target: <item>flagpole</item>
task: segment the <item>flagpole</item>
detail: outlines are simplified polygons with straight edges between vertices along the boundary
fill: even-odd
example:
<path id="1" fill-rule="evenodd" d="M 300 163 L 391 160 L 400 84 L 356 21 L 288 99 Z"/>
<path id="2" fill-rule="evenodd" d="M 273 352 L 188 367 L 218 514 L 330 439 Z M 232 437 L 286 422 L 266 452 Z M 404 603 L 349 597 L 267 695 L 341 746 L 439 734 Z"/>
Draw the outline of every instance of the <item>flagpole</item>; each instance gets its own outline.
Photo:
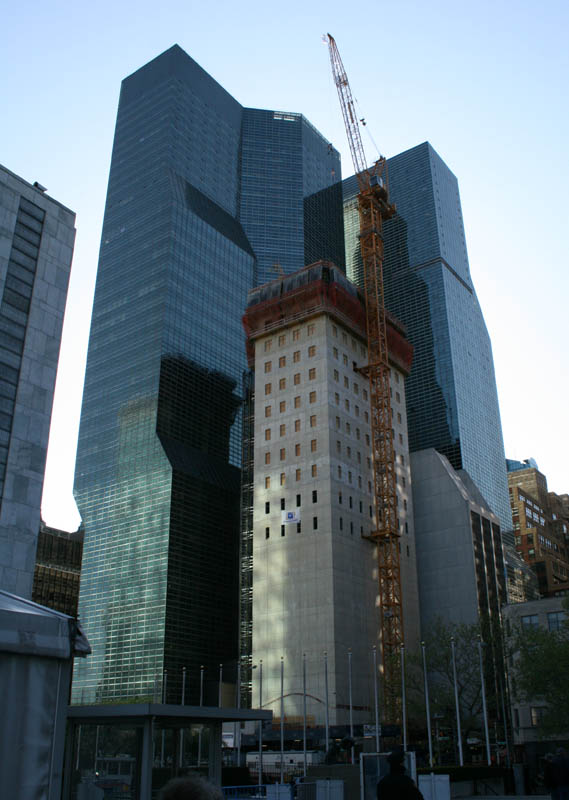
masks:
<path id="1" fill-rule="evenodd" d="M 304 778 L 306 778 L 307 772 L 307 723 L 306 700 L 306 654 L 303 652 L 303 760 L 304 764 L 303 773 Z"/>
<path id="2" fill-rule="evenodd" d="M 280 783 L 283 784 L 284 780 L 284 657 L 281 655 L 281 680 L 280 717 Z"/>

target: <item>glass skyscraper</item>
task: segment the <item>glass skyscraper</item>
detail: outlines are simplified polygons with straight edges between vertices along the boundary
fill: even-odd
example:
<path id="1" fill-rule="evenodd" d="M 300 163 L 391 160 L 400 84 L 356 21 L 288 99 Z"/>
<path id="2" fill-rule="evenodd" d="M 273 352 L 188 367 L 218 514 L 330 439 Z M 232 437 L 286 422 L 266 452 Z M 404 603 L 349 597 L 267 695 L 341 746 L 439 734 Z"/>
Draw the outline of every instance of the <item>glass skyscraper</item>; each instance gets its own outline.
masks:
<path id="1" fill-rule="evenodd" d="M 406 325 L 408 337 L 414 347 L 414 362 L 406 387 L 410 451 L 433 447 L 448 458 L 454 469 L 465 469 L 500 520 L 502 529 L 508 531 L 512 526 L 501 424 L 490 340 L 470 274 L 457 179 L 429 143 L 423 143 L 388 160 L 390 199 L 396 204 L 397 214 L 384 225 L 385 253 L 384 275 L 386 306 Z M 356 178 L 344 180 L 346 263 L 348 277 L 358 283 L 362 280 L 359 251 Z"/>
<path id="2" fill-rule="evenodd" d="M 161 697 L 164 670 L 168 670 L 167 699 L 179 702 L 183 666 L 190 676 L 187 700 L 197 702 L 200 665 L 211 679 L 221 663 L 236 662 L 238 651 L 238 582 L 242 380 L 246 364 L 241 318 L 250 287 L 305 265 L 305 248 L 313 256 L 343 258 L 343 237 L 326 237 L 322 212 L 332 209 L 334 231 L 341 227 L 342 210 L 339 154 L 301 115 L 244 108 L 176 45 L 122 82 L 106 205 L 88 356 L 76 469 L 75 493 L 85 529 L 79 612 L 94 654 L 75 668 L 73 702 L 107 702 Z M 335 184 L 337 189 L 322 199 L 319 193 Z"/>

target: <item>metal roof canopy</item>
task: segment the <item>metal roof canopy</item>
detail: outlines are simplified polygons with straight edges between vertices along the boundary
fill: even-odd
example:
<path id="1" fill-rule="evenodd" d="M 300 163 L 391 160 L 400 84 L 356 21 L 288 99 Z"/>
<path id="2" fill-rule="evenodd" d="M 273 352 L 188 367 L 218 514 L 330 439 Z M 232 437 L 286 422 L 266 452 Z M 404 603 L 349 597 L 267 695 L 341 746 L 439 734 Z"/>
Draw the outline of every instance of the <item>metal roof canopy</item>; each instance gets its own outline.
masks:
<path id="1" fill-rule="evenodd" d="M 168 721 L 172 723 L 195 722 L 208 722 L 271 721 L 273 716 L 272 711 L 256 709 L 244 709 L 225 707 L 194 706 L 171 704 L 141 703 L 137 704 L 90 705 L 83 706 L 79 705 L 70 706 L 68 710 L 68 718 L 76 723 L 95 724 L 103 724 L 114 720 L 125 721 L 142 721 L 153 717 L 157 721 Z"/>
<path id="2" fill-rule="evenodd" d="M 272 721 L 273 712 L 266 710 L 150 703 L 134 704 L 92 705 L 77 705 L 68 707 L 68 725 L 65 757 L 63 795 L 64 800 L 69 800 L 72 796 L 71 775 L 73 766 L 75 732 L 83 725 L 128 725 L 142 731 L 141 752 L 138 765 L 139 791 L 138 800 L 150 800 L 152 791 L 153 749 L 153 737 L 155 726 L 182 729 L 185 725 L 198 724 L 206 724 L 210 726 L 213 739 L 210 753 L 208 759 L 209 779 L 219 785 L 221 781 L 222 752 L 222 723 L 227 722 L 260 721 Z"/>

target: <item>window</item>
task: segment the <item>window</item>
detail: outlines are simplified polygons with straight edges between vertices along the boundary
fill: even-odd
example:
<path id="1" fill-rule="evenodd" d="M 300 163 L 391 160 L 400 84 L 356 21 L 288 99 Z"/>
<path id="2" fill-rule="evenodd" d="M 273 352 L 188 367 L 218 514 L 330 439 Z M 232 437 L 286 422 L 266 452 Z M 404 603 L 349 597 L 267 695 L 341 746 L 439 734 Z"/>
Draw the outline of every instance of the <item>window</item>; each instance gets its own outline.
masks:
<path id="1" fill-rule="evenodd" d="M 270 464 L 270 452 L 266 452 L 264 458 L 265 464 L 268 465 Z"/>
<path id="2" fill-rule="evenodd" d="M 394 374 L 395 378 L 395 382 L 398 383 L 399 383 L 400 380 L 399 375 L 396 371 Z"/>
<path id="3" fill-rule="evenodd" d="M 339 492 L 338 499 L 339 504 L 341 505 L 342 503 L 342 492 Z"/>
<path id="4" fill-rule="evenodd" d="M 399 443 L 402 444 L 403 444 L 403 436 L 400 432 L 399 437 Z"/>
<path id="5" fill-rule="evenodd" d="M 542 723 L 545 715 L 546 709 L 545 707 L 531 707 L 530 710 L 531 723 L 532 727 L 539 727 Z"/>
<path id="6" fill-rule="evenodd" d="M 332 328 L 332 332 L 334 337 L 337 338 L 338 332 L 337 327 L 333 325 Z"/>
<path id="7" fill-rule="evenodd" d="M 351 458 L 351 448 L 349 445 L 347 448 L 347 457 L 350 458 Z"/>
<path id="8" fill-rule="evenodd" d="M 281 510 L 285 510 L 285 498 L 281 498 L 280 500 L 280 504 Z"/>
<path id="9" fill-rule="evenodd" d="M 286 356 L 283 356 L 279 357 L 279 368 L 282 368 L 286 366 Z"/>
<path id="10" fill-rule="evenodd" d="M 307 335 L 310 336 L 314 335 L 315 331 L 315 324 L 308 324 L 307 329 Z"/>
<path id="11" fill-rule="evenodd" d="M 312 493 L 312 502 L 315 503 L 317 502 L 317 490 L 313 490 Z"/>
<path id="12" fill-rule="evenodd" d="M 265 537 L 267 540 L 270 536 L 270 529 L 271 528 L 267 527 L 265 529 Z"/>
<path id="13" fill-rule="evenodd" d="M 316 415 L 311 415 L 310 418 L 310 427 L 315 427 L 317 423 L 317 419 Z"/>
<path id="14" fill-rule="evenodd" d="M 396 402 L 400 403 L 401 402 L 400 393 L 398 392 L 396 392 Z"/>
<path id="15" fill-rule="evenodd" d="M 294 428 L 295 432 L 300 432 L 301 428 L 301 423 L 300 419 L 296 419 L 294 423 Z"/>
<path id="16" fill-rule="evenodd" d="M 341 453 L 341 444 L 340 440 L 337 440 L 336 443 L 336 449 L 338 453 Z"/>
<path id="17" fill-rule="evenodd" d="M 536 627 L 539 625 L 538 616 L 537 614 L 533 615 L 526 615 L 521 617 L 522 626 L 527 628 Z"/>
<path id="18" fill-rule="evenodd" d="M 280 346 L 284 346 L 286 343 L 286 335 L 284 334 L 278 336 L 278 345 Z"/>
<path id="19" fill-rule="evenodd" d="M 293 356 L 293 361 L 294 363 L 298 363 L 300 360 L 300 351 L 294 351 Z"/>
<path id="20" fill-rule="evenodd" d="M 300 408 L 301 404 L 301 400 L 300 396 L 298 396 L 294 398 L 294 407 L 296 408 Z"/>
<path id="21" fill-rule="evenodd" d="M 342 332 L 342 339 L 343 343 L 347 343 L 347 334 L 344 332 Z"/>
<path id="22" fill-rule="evenodd" d="M 348 479 L 349 483 L 352 483 L 352 472 L 350 471 L 348 471 Z"/>
<path id="23" fill-rule="evenodd" d="M 286 378 L 281 378 L 279 381 L 279 389 L 282 390 L 286 389 Z"/>
<path id="24" fill-rule="evenodd" d="M 405 477 L 402 476 L 401 481 L 403 488 L 407 487 L 406 486 L 406 481 Z"/>
<path id="25" fill-rule="evenodd" d="M 284 413 L 286 410 L 286 401 L 280 401 L 279 405 L 279 409 L 280 413 Z"/>
<path id="26" fill-rule="evenodd" d="M 315 380 L 316 378 L 316 369 L 314 368 L 310 368 L 309 371 L 309 380 Z"/>
<path id="27" fill-rule="evenodd" d="M 338 464 L 337 470 L 338 474 L 338 478 L 342 479 L 342 467 L 339 465 Z"/>
<path id="28" fill-rule="evenodd" d="M 340 381 L 339 380 L 339 374 L 338 370 L 334 369 L 333 373 L 333 377 L 336 382 Z"/>
<path id="29" fill-rule="evenodd" d="M 301 522 L 298 522 L 297 525 L 297 529 L 296 527 L 297 533 L 301 533 Z"/>
<path id="30" fill-rule="evenodd" d="M 295 373 L 293 377 L 294 386 L 295 385 L 299 385 L 301 381 L 301 378 L 300 373 Z"/>
<path id="31" fill-rule="evenodd" d="M 363 389 L 363 399 L 367 401 L 368 399 L 368 393 L 366 389 Z"/>
<path id="32" fill-rule="evenodd" d="M 346 431 L 349 435 L 351 432 L 351 426 L 349 422 L 346 422 Z"/>
<path id="33" fill-rule="evenodd" d="M 549 631 L 559 631 L 566 617 L 565 611 L 558 611 L 556 612 L 549 612 L 547 615 L 548 627 Z"/>
<path id="34" fill-rule="evenodd" d="M 349 508 L 352 509 L 353 507 L 353 497 L 351 496 L 349 496 Z"/>
<path id="35" fill-rule="evenodd" d="M 265 431 L 265 440 L 267 441 L 271 439 L 271 429 L 269 428 L 268 427 Z"/>
<path id="36" fill-rule="evenodd" d="M 341 532 L 343 529 L 343 518 L 341 517 L 339 517 L 339 528 Z"/>
<path id="37" fill-rule="evenodd" d="M 316 439 L 312 439 L 310 445 L 311 452 L 316 452 L 317 448 L 317 441 Z"/>
<path id="38" fill-rule="evenodd" d="M 315 345 L 311 345 L 308 349 L 308 356 L 310 357 L 314 357 L 316 354 L 316 347 Z"/>
<path id="39" fill-rule="evenodd" d="M 266 514 L 270 513 L 270 503 L 271 502 L 267 501 L 265 503 L 265 512 Z"/>
<path id="40" fill-rule="evenodd" d="M 340 429 L 341 425 L 340 418 L 339 416 L 336 416 L 335 421 L 336 419 L 336 428 L 339 429 Z"/>
<path id="41" fill-rule="evenodd" d="M 345 401 L 345 408 L 348 412 L 350 408 L 350 403 L 349 399 L 346 398 Z"/>
<path id="42" fill-rule="evenodd" d="M 265 489 L 269 489 L 270 487 L 270 477 L 268 476 L 266 477 L 265 478 Z"/>
<path id="43" fill-rule="evenodd" d="M 360 412 L 359 406 L 355 405 L 355 416 L 359 418 Z"/>
<path id="44" fill-rule="evenodd" d="M 264 389 L 265 395 L 269 395 L 272 391 L 272 384 L 270 383 L 266 383 Z"/>
<path id="45" fill-rule="evenodd" d="M 297 456 L 297 457 L 301 455 L 301 446 L 298 442 L 296 445 L 295 443 L 295 456 Z"/>
<path id="46" fill-rule="evenodd" d="M 267 373 L 271 372 L 272 368 L 272 362 L 270 361 L 268 361 L 264 363 L 264 372 Z"/>
<path id="47" fill-rule="evenodd" d="M 293 341 L 298 341 L 300 337 L 300 329 L 298 328 L 294 330 L 293 329 L 292 335 Z"/>
<path id="48" fill-rule="evenodd" d="M 281 461 L 286 459 L 286 448 L 281 448 L 280 451 L 280 459 Z"/>
<path id="49" fill-rule="evenodd" d="M 365 437 L 366 445 L 369 446 L 370 446 L 370 438 L 369 434 L 366 433 Z"/>
<path id="50" fill-rule="evenodd" d="M 338 350 L 335 346 L 333 349 L 333 355 L 335 359 L 338 359 Z"/>
<path id="51" fill-rule="evenodd" d="M 334 398 L 335 396 L 335 401 L 336 405 L 339 405 L 340 403 L 340 398 L 338 393 L 335 393 Z"/>
<path id="52" fill-rule="evenodd" d="M 356 395 L 359 394 L 359 386 L 358 384 L 354 382 L 353 385 L 353 390 Z"/>
<path id="53" fill-rule="evenodd" d="M 284 472 L 282 473 L 280 473 L 280 485 L 283 486 L 285 485 L 286 478 Z"/>
<path id="54" fill-rule="evenodd" d="M 317 465 L 315 464 L 314 463 L 311 467 L 311 477 L 316 478 L 317 476 Z"/>
<path id="55" fill-rule="evenodd" d="M 350 521 L 350 534 L 353 535 L 353 521 Z"/>
<path id="56" fill-rule="evenodd" d="M 297 468 L 296 471 L 296 481 L 300 481 L 301 479 L 301 469 Z"/>
<path id="57" fill-rule="evenodd" d="M 356 428 L 356 439 L 359 440 L 360 440 L 360 429 L 358 428 Z"/>
<path id="58" fill-rule="evenodd" d="M 296 494 L 296 507 L 300 507 L 301 505 L 301 496 L 300 494 Z"/>
<path id="59" fill-rule="evenodd" d="M 369 421 L 369 416 L 368 411 L 364 411 L 364 418 L 366 423 L 370 422 Z"/>
<path id="60" fill-rule="evenodd" d="M 315 403 L 317 399 L 317 395 L 316 391 L 311 391 L 309 395 L 309 403 Z"/>
<path id="61" fill-rule="evenodd" d="M 281 437 L 285 435 L 286 435 L 286 426 L 285 424 L 281 424 L 279 428 L 279 432 Z"/>
<path id="62" fill-rule="evenodd" d="M 398 412 L 397 415 L 397 422 L 400 424 L 402 424 L 402 418 L 401 413 Z"/>
<path id="63" fill-rule="evenodd" d="M 264 346 L 264 351 L 269 353 L 272 347 L 272 339 L 269 339 L 265 341 Z"/>
<path id="64" fill-rule="evenodd" d="M 343 354 L 343 364 L 346 366 L 348 366 L 348 358 L 346 354 Z"/>
<path id="65" fill-rule="evenodd" d="M 361 499 L 359 502 L 359 512 L 362 513 L 363 513 L 363 504 Z"/>
<path id="66" fill-rule="evenodd" d="M 313 518 L 313 530 L 317 530 L 318 528 L 318 519 L 315 515 Z"/>
<path id="67" fill-rule="evenodd" d="M 283 523 L 281 526 L 281 537 L 284 537 L 285 535 L 285 526 Z"/>
<path id="68" fill-rule="evenodd" d="M 348 380 L 347 376 L 344 376 L 344 387 L 349 389 L 349 378 Z"/>

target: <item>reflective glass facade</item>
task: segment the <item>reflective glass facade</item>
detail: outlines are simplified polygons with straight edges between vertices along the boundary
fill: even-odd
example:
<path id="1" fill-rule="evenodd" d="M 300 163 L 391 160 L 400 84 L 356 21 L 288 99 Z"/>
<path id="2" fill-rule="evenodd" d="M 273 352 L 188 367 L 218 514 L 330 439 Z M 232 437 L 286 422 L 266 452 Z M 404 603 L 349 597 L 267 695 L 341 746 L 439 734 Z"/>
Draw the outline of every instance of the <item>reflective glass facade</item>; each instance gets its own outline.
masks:
<path id="1" fill-rule="evenodd" d="M 384 225 L 386 306 L 405 324 L 415 352 L 412 371 L 407 381 L 407 402 L 410 450 L 415 451 L 433 447 L 446 456 L 456 469 L 466 469 L 497 516 L 504 530 L 511 530 L 511 523 L 502 433 L 490 340 L 470 275 L 457 179 L 429 144 L 424 143 L 388 160 L 390 195 L 398 214 Z M 357 239 L 358 227 L 355 177 L 344 181 L 346 256 L 347 274 L 356 282 L 361 282 L 361 265 Z"/>
<path id="2" fill-rule="evenodd" d="M 74 489 L 86 532 L 79 612 L 93 648 L 93 655 L 76 667 L 73 689 L 73 702 L 103 702 L 152 697 L 161 692 L 164 670 L 168 670 L 167 699 L 180 701 L 182 666 L 190 676 L 186 701 L 198 702 L 200 664 L 208 676 L 238 656 L 239 469 L 241 456 L 242 379 L 246 364 L 241 318 L 249 289 L 278 261 L 287 272 L 304 264 L 304 197 L 339 179 L 338 155 L 302 116 L 244 109 L 176 45 L 123 81 L 111 167 L 92 320 Z"/>

